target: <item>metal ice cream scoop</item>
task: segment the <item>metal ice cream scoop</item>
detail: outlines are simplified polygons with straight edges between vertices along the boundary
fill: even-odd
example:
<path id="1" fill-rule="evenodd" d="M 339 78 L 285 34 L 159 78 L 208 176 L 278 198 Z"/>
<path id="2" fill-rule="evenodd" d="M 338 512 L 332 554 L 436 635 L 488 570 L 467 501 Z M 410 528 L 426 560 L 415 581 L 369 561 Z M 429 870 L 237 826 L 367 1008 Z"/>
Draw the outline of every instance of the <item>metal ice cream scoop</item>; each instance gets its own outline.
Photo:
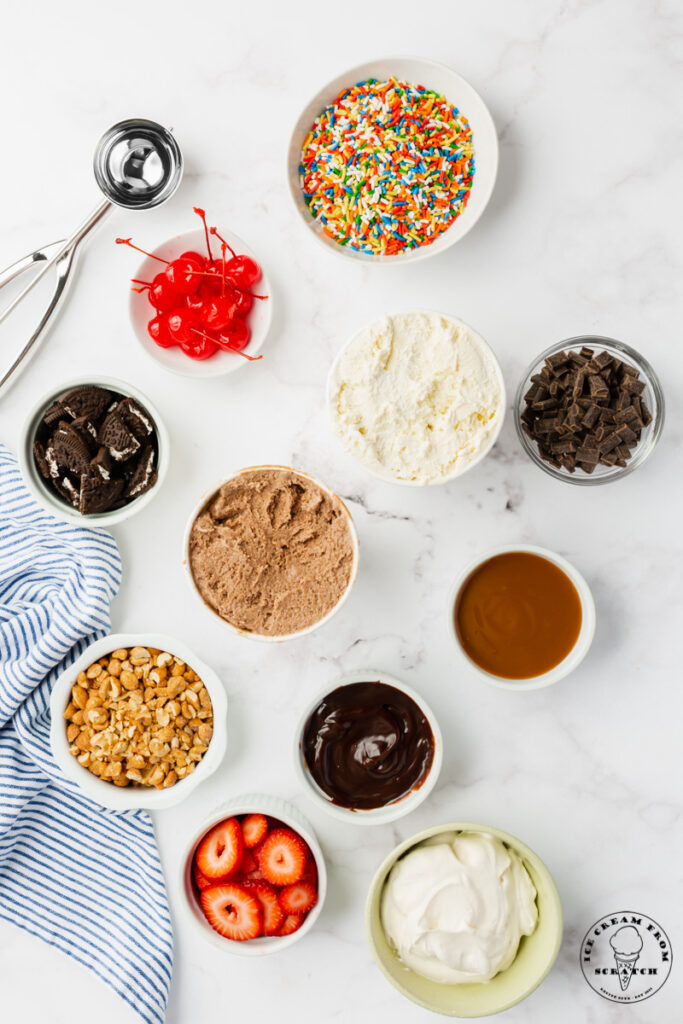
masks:
<path id="1" fill-rule="evenodd" d="M 100 139 L 94 155 L 94 175 L 105 199 L 76 230 L 68 239 L 52 243 L 24 257 L 0 273 L 0 288 L 40 262 L 40 268 L 27 285 L 0 314 L 1 324 L 52 267 L 56 268 L 56 285 L 51 299 L 37 327 L 9 368 L 3 371 L 0 380 L 0 390 L 4 387 L 20 366 L 28 361 L 65 296 L 80 244 L 114 206 L 130 209 L 148 209 L 161 204 L 174 194 L 182 178 L 183 160 L 179 147 L 171 132 L 152 120 L 130 119 L 115 124 Z"/>

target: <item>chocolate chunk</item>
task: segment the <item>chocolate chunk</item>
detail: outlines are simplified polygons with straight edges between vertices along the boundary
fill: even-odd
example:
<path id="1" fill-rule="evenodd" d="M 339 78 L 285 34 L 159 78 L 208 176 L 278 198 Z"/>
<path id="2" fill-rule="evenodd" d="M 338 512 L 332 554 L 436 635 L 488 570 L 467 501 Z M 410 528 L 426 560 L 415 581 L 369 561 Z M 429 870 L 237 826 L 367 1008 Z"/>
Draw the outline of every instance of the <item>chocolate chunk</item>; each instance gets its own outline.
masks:
<path id="1" fill-rule="evenodd" d="M 546 358 L 539 372 L 533 375 L 525 399 L 525 406 L 520 416 L 524 431 L 536 441 L 540 456 L 552 465 L 563 467 L 569 471 L 592 472 L 599 463 L 606 466 L 625 466 L 641 438 L 641 432 L 653 418 L 641 398 L 646 386 L 636 368 L 611 355 L 607 350 L 600 351 L 584 346 L 578 351 L 558 352 Z"/>
<path id="2" fill-rule="evenodd" d="M 611 451 L 620 443 L 621 439 L 617 432 L 614 432 L 604 437 L 600 442 L 599 449 L 601 455 L 605 455 Z"/>
<path id="3" fill-rule="evenodd" d="M 589 389 L 591 396 L 597 400 L 604 399 L 609 397 L 609 389 L 603 378 L 596 374 L 590 374 L 588 378 Z"/>
<path id="4" fill-rule="evenodd" d="M 584 446 L 582 446 L 577 449 L 576 454 L 577 460 L 582 463 L 596 466 L 599 460 L 599 452 L 597 448 L 591 448 Z"/>
<path id="5" fill-rule="evenodd" d="M 600 410 L 597 405 L 593 404 L 587 410 L 582 420 L 582 425 L 588 429 L 592 428 L 598 419 Z"/>
<path id="6" fill-rule="evenodd" d="M 645 383 L 630 375 L 625 375 L 622 379 L 621 386 L 623 390 L 630 394 L 638 396 L 642 394 L 645 389 Z"/>
<path id="7" fill-rule="evenodd" d="M 123 462 L 135 454 L 140 449 L 140 443 L 119 415 L 117 410 L 108 413 L 100 429 L 98 436 L 99 443 L 107 447 L 112 458 L 119 462 Z"/>
<path id="8" fill-rule="evenodd" d="M 631 405 L 629 405 L 617 411 L 614 416 L 614 422 L 618 424 L 623 423 L 629 423 L 639 418 L 635 408 Z"/>
<path id="9" fill-rule="evenodd" d="M 81 385 L 69 391 L 61 397 L 60 402 L 72 418 L 86 417 L 92 420 L 97 420 L 103 413 L 113 397 L 111 391 L 92 385 Z"/>

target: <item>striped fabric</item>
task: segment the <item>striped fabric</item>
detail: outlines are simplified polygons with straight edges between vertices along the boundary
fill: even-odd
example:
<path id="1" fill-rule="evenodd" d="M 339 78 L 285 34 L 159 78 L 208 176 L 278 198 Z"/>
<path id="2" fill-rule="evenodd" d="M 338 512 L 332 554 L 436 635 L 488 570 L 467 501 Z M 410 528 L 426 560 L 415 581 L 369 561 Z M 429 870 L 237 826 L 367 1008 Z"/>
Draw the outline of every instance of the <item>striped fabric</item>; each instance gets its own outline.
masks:
<path id="1" fill-rule="evenodd" d="M 109 603 L 120 585 L 121 565 L 116 543 L 109 534 L 60 523 L 36 505 L 23 484 L 13 455 L 0 443 L 0 916 L 61 950 L 102 978 L 149 1024 L 160 1024 L 164 1020 L 172 969 L 172 933 L 163 877 L 150 816 L 142 811 L 112 812 L 98 807 L 62 776 L 49 750 L 49 695 L 54 681 L 92 642 L 109 630 Z"/>

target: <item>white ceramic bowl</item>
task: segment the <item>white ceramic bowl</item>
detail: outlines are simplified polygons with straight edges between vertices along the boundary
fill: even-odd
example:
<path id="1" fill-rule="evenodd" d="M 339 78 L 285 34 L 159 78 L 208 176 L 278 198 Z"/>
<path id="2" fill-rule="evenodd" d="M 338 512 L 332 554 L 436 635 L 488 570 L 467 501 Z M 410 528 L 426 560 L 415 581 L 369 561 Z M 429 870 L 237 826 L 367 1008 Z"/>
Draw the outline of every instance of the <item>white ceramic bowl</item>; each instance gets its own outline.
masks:
<path id="1" fill-rule="evenodd" d="M 489 550 L 466 565 L 458 575 L 451 589 L 448 607 L 449 629 L 462 658 L 470 670 L 489 683 L 509 691 L 538 689 L 554 684 L 576 669 L 585 657 L 592 643 L 596 626 L 596 612 L 592 594 L 586 581 L 573 565 L 561 556 L 543 547 L 520 543 L 499 546 Z M 510 679 L 497 676 L 484 670 L 468 657 L 460 643 L 455 626 L 454 611 L 457 598 L 462 587 L 469 577 L 481 564 L 498 555 L 516 552 L 525 552 L 537 555 L 553 563 L 567 575 L 576 588 L 581 603 L 582 617 L 580 632 L 573 648 L 561 662 L 548 672 L 526 679 Z"/>
<path id="2" fill-rule="evenodd" d="M 224 757 L 227 741 L 227 698 L 222 682 L 213 670 L 182 642 L 166 635 L 149 632 L 112 634 L 95 641 L 57 680 L 50 696 L 51 723 L 50 728 L 51 748 L 57 763 L 66 777 L 77 784 L 86 796 L 103 806 L 114 810 L 139 809 L 158 810 L 176 805 L 188 797 L 197 786 L 217 769 Z M 71 689 L 79 673 L 100 658 L 120 648 L 130 648 L 134 646 L 155 647 L 178 656 L 197 673 L 205 685 L 213 704 L 213 734 L 206 753 L 193 772 L 167 789 L 119 787 L 92 774 L 70 754 L 63 714 L 69 700 Z"/>
<path id="3" fill-rule="evenodd" d="M 18 451 L 18 459 L 23 478 L 31 494 L 40 505 L 58 518 L 75 525 L 104 529 L 128 519 L 148 505 L 158 493 L 167 474 L 170 455 L 170 444 L 168 432 L 157 408 L 146 395 L 135 387 L 121 380 L 97 375 L 89 375 L 70 379 L 52 389 L 33 405 L 24 424 Z M 156 428 L 158 448 L 158 477 L 156 482 L 148 491 L 121 508 L 111 511 L 84 516 L 71 507 L 49 488 L 35 464 L 32 448 L 35 436 L 42 414 L 59 396 L 74 387 L 87 384 L 93 384 L 133 398 L 147 410 L 154 420 Z"/>
<path id="4" fill-rule="evenodd" d="M 490 114 L 482 99 L 469 83 L 447 66 L 428 59 L 391 57 L 366 62 L 343 72 L 318 91 L 306 105 L 296 121 L 290 140 L 287 162 L 289 192 L 302 222 L 312 234 L 326 249 L 343 257 L 373 263 L 404 263 L 428 258 L 442 252 L 465 236 L 481 216 L 493 192 L 498 166 L 498 143 L 496 129 Z M 369 78 L 384 80 L 393 76 L 434 90 L 443 96 L 463 113 L 472 127 L 475 158 L 475 172 L 470 195 L 465 209 L 433 243 L 395 255 L 385 256 L 363 253 L 339 244 L 325 234 L 305 203 L 300 184 L 299 168 L 303 144 L 316 118 L 345 88 Z"/>
<path id="5" fill-rule="evenodd" d="M 438 723 L 430 707 L 416 691 L 391 675 L 371 669 L 345 673 L 319 693 L 306 707 L 301 717 L 295 733 L 294 754 L 295 769 L 306 793 L 315 803 L 333 817 L 344 822 L 361 825 L 377 825 L 389 823 L 410 813 L 423 803 L 435 787 L 441 770 L 443 758 L 443 741 Z M 395 688 L 410 697 L 424 714 L 431 728 L 434 741 L 433 761 L 429 773 L 421 786 L 389 805 L 372 809 L 352 809 L 336 805 L 316 783 L 309 770 L 303 754 L 302 743 L 304 729 L 310 715 L 326 696 L 338 688 L 354 683 L 376 681 Z"/>
<path id="6" fill-rule="evenodd" d="M 219 622 L 235 634 L 252 640 L 269 643 L 275 643 L 302 637 L 312 632 L 327 623 L 339 610 L 346 601 L 357 578 L 359 561 L 359 545 L 357 533 L 350 512 L 339 496 L 315 477 L 301 470 L 279 465 L 266 465 L 246 467 L 220 481 L 205 492 L 193 509 L 186 524 L 183 541 L 183 562 L 188 582 L 192 591 L 203 607 Z M 238 476 L 262 469 L 274 469 L 294 472 L 315 484 L 328 494 L 340 501 L 347 514 L 354 552 L 354 561 L 348 585 L 338 602 L 323 618 L 304 629 L 294 633 L 272 636 L 259 634 L 242 630 L 222 617 L 205 602 L 196 586 L 190 566 L 189 547 L 191 531 L 195 520 L 199 514 L 207 505 L 223 484 Z"/>
<path id="7" fill-rule="evenodd" d="M 326 395 L 328 418 L 333 434 L 344 451 L 364 470 L 379 479 L 401 486 L 413 487 L 438 486 L 445 484 L 463 475 L 480 463 L 492 449 L 498 439 L 505 419 L 506 401 L 506 389 L 501 367 L 492 349 L 479 333 L 461 319 L 450 314 L 428 309 L 420 308 L 392 311 L 391 315 L 412 313 L 440 317 L 466 329 L 474 336 L 489 355 L 494 365 L 500 392 L 500 413 L 498 421 L 489 439 L 488 443 L 471 462 L 436 480 L 424 482 L 399 479 L 387 472 L 370 466 L 358 459 L 346 449 L 337 433 L 332 410 L 335 385 L 340 362 L 347 350 L 360 334 L 368 328 L 369 324 L 365 324 L 345 343 L 337 354 L 329 370 L 326 387 Z"/>
<path id="8" fill-rule="evenodd" d="M 248 365 L 248 360 L 237 353 L 220 351 L 207 360 L 195 360 L 182 351 L 180 347 L 163 348 L 155 344 L 147 330 L 148 323 L 156 314 L 147 297 L 147 291 L 140 293 L 131 290 L 129 306 L 131 321 L 137 337 L 146 353 L 167 369 L 180 375 L 197 378 L 217 377 L 233 372 L 242 366 Z M 251 338 L 244 351 L 250 356 L 256 356 L 266 340 L 272 320 L 272 288 L 266 272 L 260 260 L 240 237 L 227 230 L 221 232 L 226 240 L 239 255 L 247 255 L 258 263 L 262 271 L 262 276 L 254 287 L 255 292 L 269 296 L 266 300 L 254 300 L 253 306 L 247 318 L 247 323 L 251 330 Z M 154 249 L 152 254 L 168 260 L 175 258 L 185 251 L 195 251 L 205 254 L 206 248 L 204 230 L 199 229 L 176 236 Z M 164 268 L 156 261 L 147 256 L 131 277 L 142 281 L 150 281 Z M 220 242 L 212 236 L 212 249 L 220 255 Z"/>
<path id="9" fill-rule="evenodd" d="M 185 847 L 180 862 L 179 886 L 182 895 L 181 906 L 182 912 L 197 935 L 202 937 L 218 950 L 244 956 L 259 957 L 282 951 L 302 939 L 313 927 L 321 912 L 327 891 L 327 878 L 325 862 L 321 847 L 310 824 L 295 806 L 279 798 L 264 794 L 247 794 L 230 799 L 214 810 L 202 823 Z M 318 902 L 309 913 L 300 929 L 286 937 L 266 936 L 251 940 L 239 942 L 228 939 L 217 933 L 208 923 L 196 898 L 192 878 L 192 864 L 194 855 L 201 839 L 212 827 L 228 817 L 251 813 L 261 813 L 280 820 L 303 838 L 310 848 L 315 860 L 318 872 Z"/>

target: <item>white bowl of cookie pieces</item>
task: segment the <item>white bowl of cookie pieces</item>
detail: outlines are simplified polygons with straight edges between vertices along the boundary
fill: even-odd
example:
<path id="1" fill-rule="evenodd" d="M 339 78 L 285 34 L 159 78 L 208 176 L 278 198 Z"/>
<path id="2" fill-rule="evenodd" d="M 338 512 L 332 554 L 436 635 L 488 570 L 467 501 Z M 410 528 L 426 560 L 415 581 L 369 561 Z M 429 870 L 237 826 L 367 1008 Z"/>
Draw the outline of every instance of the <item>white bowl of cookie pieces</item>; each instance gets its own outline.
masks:
<path id="1" fill-rule="evenodd" d="M 146 507 L 159 492 L 167 474 L 169 462 L 170 441 L 167 429 L 157 408 L 145 394 L 135 387 L 117 378 L 95 375 L 87 375 L 68 380 L 51 389 L 34 404 L 25 420 L 18 449 L 18 463 L 25 483 L 35 500 L 45 509 L 56 517 L 73 525 L 104 529 L 128 519 Z M 158 448 L 157 481 L 147 491 L 120 508 L 106 512 L 83 515 L 71 507 L 55 492 L 50 489 L 37 468 L 33 454 L 33 444 L 43 414 L 61 395 L 75 387 L 85 385 L 100 387 L 134 399 L 148 412 L 154 422 Z"/>
<path id="2" fill-rule="evenodd" d="M 113 810 L 140 809 L 158 810 L 178 804 L 191 794 L 203 781 L 216 771 L 223 759 L 227 744 L 227 698 L 223 684 L 215 672 L 207 665 L 183 642 L 167 635 L 150 632 L 109 634 L 91 644 L 75 662 L 61 674 L 53 688 L 50 699 L 50 738 L 52 753 L 63 774 L 80 788 L 83 794 L 102 806 Z M 203 758 L 198 762 L 194 771 L 168 788 L 161 789 L 139 786 L 120 787 L 109 781 L 100 779 L 79 763 L 69 751 L 64 713 L 70 699 L 71 690 L 79 674 L 101 658 L 121 649 L 130 649 L 137 646 L 157 648 L 180 659 L 199 676 L 207 690 L 213 707 L 213 734 Z"/>

